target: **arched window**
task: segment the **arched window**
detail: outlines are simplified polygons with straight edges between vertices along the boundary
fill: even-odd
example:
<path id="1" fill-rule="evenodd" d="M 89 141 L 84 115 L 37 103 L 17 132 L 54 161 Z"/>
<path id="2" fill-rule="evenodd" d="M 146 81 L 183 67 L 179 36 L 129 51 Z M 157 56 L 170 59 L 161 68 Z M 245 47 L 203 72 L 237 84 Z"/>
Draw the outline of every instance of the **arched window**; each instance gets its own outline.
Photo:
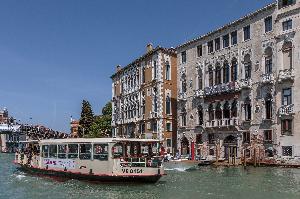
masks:
<path id="1" fill-rule="evenodd" d="M 226 101 L 224 105 L 223 113 L 223 117 L 227 119 L 231 118 L 230 117 L 230 107 L 228 101 Z"/>
<path id="2" fill-rule="evenodd" d="M 238 75 L 238 63 L 236 58 L 235 57 L 232 61 L 231 77 L 231 81 L 237 81 Z"/>
<path id="3" fill-rule="evenodd" d="M 252 111 L 251 101 L 249 97 L 247 97 L 244 103 L 245 116 L 245 120 L 247 121 L 251 121 L 252 116 L 252 112 L 251 109 Z"/>
<path id="4" fill-rule="evenodd" d="M 157 77 L 157 63 L 155 60 L 153 63 L 153 79 L 156 79 Z"/>
<path id="5" fill-rule="evenodd" d="M 245 74 L 245 79 L 251 79 L 251 73 L 252 69 L 250 55 L 248 54 L 246 54 L 244 58 L 244 62 Z"/>
<path id="6" fill-rule="evenodd" d="M 216 107 L 215 116 L 216 114 L 216 119 L 220 120 L 221 118 L 222 120 L 222 112 L 221 105 L 219 102 Z"/>
<path id="7" fill-rule="evenodd" d="M 294 4 L 296 1 L 294 0 L 278 0 L 278 8 L 280 9 L 287 6 Z"/>
<path id="8" fill-rule="evenodd" d="M 145 83 L 145 67 L 143 67 L 142 70 L 142 83 Z"/>
<path id="9" fill-rule="evenodd" d="M 186 155 L 189 154 L 189 140 L 184 136 L 181 141 L 181 153 L 182 155 Z"/>
<path id="10" fill-rule="evenodd" d="M 272 100 L 273 102 L 272 97 L 272 96 L 269 92 L 266 96 L 265 101 L 265 112 L 266 110 L 265 114 L 266 112 L 265 118 L 268 119 L 272 119 Z"/>
<path id="11" fill-rule="evenodd" d="M 234 100 L 231 106 L 231 117 L 236 118 L 237 116 L 238 111 L 237 102 L 238 101 Z"/>
<path id="12" fill-rule="evenodd" d="M 213 81 L 214 83 L 213 79 L 214 81 L 213 76 L 213 70 L 211 66 L 209 68 L 208 74 L 209 72 L 209 85 L 210 87 L 213 86 Z"/>
<path id="13" fill-rule="evenodd" d="M 283 63 L 284 69 L 292 69 L 293 65 L 292 47 L 292 42 L 285 42 L 282 48 L 283 54 Z"/>
<path id="14" fill-rule="evenodd" d="M 229 80 L 230 76 L 230 67 L 228 62 L 226 61 L 224 62 L 223 71 L 223 83 L 227 83 L 231 80 Z"/>
<path id="15" fill-rule="evenodd" d="M 209 121 L 215 120 L 214 119 L 214 108 L 212 104 L 210 104 L 208 110 L 209 117 Z"/>
<path id="16" fill-rule="evenodd" d="M 187 115 L 186 110 L 187 109 L 183 108 L 181 110 L 181 124 L 183 127 L 186 126 L 187 123 L 186 116 Z"/>
<path id="17" fill-rule="evenodd" d="M 166 80 L 171 80 L 171 70 L 169 62 L 167 60 L 166 65 Z"/>
<path id="18" fill-rule="evenodd" d="M 272 53 L 272 49 L 273 48 L 269 47 L 267 49 L 266 47 L 265 54 L 265 74 L 269 74 L 272 73 L 272 61 L 273 63 L 272 59 L 273 51 Z"/>
<path id="19" fill-rule="evenodd" d="M 201 105 L 199 106 L 198 107 L 198 121 L 199 125 L 203 125 L 203 109 Z"/>
<path id="20" fill-rule="evenodd" d="M 199 70 L 198 73 L 198 89 L 201 90 L 203 89 L 203 75 L 201 70 Z"/>
<path id="21" fill-rule="evenodd" d="M 154 88 L 154 102 L 153 100 L 154 107 L 154 111 L 155 113 L 158 112 L 158 101 L 157 94 L 157 90 L 158 89 Z"/>
<path id="22" fill-rule="evenodd" d="M 221 80 L 221 67 L 217 62 L 215 73 L 215 84 L 218 85 L 222 83 Z"/>
<path id="23" fill-rule="evenodd" d="M 166 99 L 166 114 L 170 115 L 171 113 L 171 101 L 170 96 L 167 96 Z"/>
<path id="24" fill-rule="evenodd" d="M 187 87 L 186 76 L 184 73 L 181 78 L 181 83 L 182 91 L 184 94 L 187 90 Z"/>

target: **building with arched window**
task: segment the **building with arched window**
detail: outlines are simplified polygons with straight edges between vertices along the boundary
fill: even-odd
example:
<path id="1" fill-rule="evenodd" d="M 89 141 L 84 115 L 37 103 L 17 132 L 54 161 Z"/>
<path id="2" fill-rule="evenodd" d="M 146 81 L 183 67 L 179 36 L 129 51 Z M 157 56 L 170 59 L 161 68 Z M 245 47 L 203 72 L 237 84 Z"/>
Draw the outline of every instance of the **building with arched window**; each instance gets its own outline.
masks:
<path id="1" fill-rule="evenodd" d="M 112 75 L 112 118 L 113 136 L 117 137 L 132 138 L 158 139 L 162 140 L 165 151 L 173 152 L 177 145 L 176 141 L 177 125 L 177 58 L 175 49 L 171 48 L 170 49 L 159 47 L 154 48 L 149 43 L 146 53 L 131 63 L 124 67 L 118 66 L 116 73 Z"/>
<path id="2" fill-rule="evenodd" d="M 299 159 L 300 164 L 300 130 L 300 104 L 295 101 L 300 95 L 300 61 L 299 57 L 300 47 L 300 0 L 279 0 L 207 34 L 186 42 L 177 47 L 178 64 L 178 76 L 184 74 L 183 78 L 177 80 L 179 84 L 183 82 L 192 82 L 183 89 L 178 87 L 178 93 L 182 92 L 181 98 L 178 98 L 178 113 L 184 108 L 184 114 L 178 115 L 178 120 L 185 119 L 185 123 L 178 123 L 178 141 L 178 150 L 184 145 L 184 153 L 195 151 L 198 158 L 217 159 L 221 161 L 230 161 L 234 158 L 234 163 L 241 161 L 244 155 L 248 158 L 253 158 L 255 151 L 266 151 L 259 156 L 273 160 L 278 158 Z"/>

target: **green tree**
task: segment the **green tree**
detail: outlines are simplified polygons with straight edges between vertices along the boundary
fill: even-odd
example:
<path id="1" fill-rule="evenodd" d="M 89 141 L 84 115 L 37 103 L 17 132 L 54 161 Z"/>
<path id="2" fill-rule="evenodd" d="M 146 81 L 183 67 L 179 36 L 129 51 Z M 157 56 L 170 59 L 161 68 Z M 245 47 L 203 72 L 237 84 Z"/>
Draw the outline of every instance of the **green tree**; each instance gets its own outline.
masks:
<path id="1" fill-rule="evenodd" d="M 111 117 L 112 113 L 112 104 L 113 103 L 109 102 L 103 107 L 102 111 L 102 115 L 110 115 Z"/>
<path id="2" fill-rule="evenodd" d="M 82 103 L 81 117 L 79 121 L 79 126 L 80 124 L 79 131 L 79 136 L 81 137 L 90 133 L 92 124 L 94 121 L 94 116 L 91 105 L 90 104 L 87 100 L 83 100 Z"/>
<path id="3" fill-rule="evenodd" d="M 90 131 L 88 135 L 85 136 L 87 137 L 107 137 L 111 136 L 111 132 L 112 132 L 111 128 L 112 112 L 112 107 L 111 102 L 109 102 L 103 107 L 102 111 L 102 115 L 96 116 L 94 117 L 94 121 L 91 126 Z"/>

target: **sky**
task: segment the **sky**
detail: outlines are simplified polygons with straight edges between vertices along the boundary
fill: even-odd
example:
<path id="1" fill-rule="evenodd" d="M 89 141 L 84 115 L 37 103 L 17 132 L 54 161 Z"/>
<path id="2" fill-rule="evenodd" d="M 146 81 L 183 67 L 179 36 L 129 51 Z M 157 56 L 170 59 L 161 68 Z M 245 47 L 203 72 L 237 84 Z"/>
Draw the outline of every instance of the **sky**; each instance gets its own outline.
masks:
<path id="1" fill-rule="evenodd" d="M 11 115 L 22 123 L 41 124 L 59 131 L 70 132 L 70 116 L 77 120 L 80 116 L 82 99 L 88 100 L 91 104 L 95 114 L 100 114 L 102 108 L 111 98 L 111 81 L 110 76 L 115 72 L 115 68 L 118 64 L 125 66 L 146 52 L 146 45 L 151 42 L 154 46 L 175 47 L 185 42 L 215 29 L 273 2 L 273 0 L 216 0 L 212 1 L 194 0 L 89 0 L 0 0 L 0 73 L 1 77 L 0 90 L 0 109 L 6 107 Z"/>

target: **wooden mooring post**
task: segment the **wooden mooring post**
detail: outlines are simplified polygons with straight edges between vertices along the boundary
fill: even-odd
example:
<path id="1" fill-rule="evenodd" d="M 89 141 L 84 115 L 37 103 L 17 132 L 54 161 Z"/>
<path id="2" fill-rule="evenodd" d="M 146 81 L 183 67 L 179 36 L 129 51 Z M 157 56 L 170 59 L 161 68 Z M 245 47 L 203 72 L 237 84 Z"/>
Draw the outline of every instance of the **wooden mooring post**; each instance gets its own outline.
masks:
<path id="1" fill-rule="evenodd" d="M 260 149 L 259 147 L 258 149 L 258 166 L 260 167 L 261 158 Z"/>
<path id="2" fill-rule="evenodd" d="M 244 167 L 248 166 L 247 165 L 246 154 L 246 149 L 243 150 L 244 163 Z"/>
<path id="3" fill-rule="evenodd" d="M 256 154 L 256 148 L 254 148 L 254 166 L 255 168 L 257 163 Z"/>
<path id="4" fill-rule="evenodd" d="M 230 167 L 230 160 L 231 156 L 230 152 L 230 148 L 228 148 L 228 164 Z"/>

